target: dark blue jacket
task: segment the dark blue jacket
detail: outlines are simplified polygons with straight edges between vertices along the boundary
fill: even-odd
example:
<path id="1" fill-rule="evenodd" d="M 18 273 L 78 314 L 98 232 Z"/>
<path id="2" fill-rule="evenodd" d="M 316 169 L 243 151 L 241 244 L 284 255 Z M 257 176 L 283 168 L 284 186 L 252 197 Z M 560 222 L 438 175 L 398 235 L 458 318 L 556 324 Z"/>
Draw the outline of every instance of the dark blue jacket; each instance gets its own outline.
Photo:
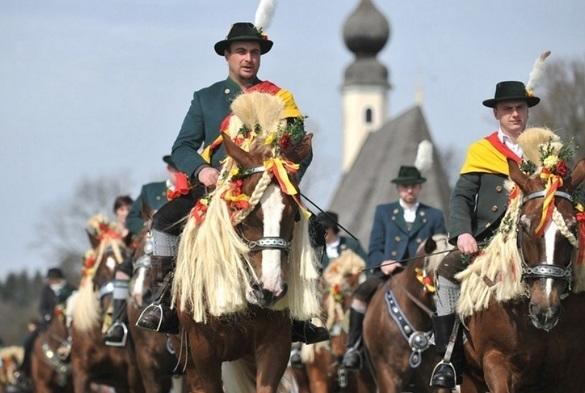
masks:
<path id="1" fill-rule="evenodd" d="M 398 202 L 393 203 L 378 205 L 376 209 L 373 227 L 371 232 L 368 256 L 368 267 L 374 267 L 386 260 L 398 260 L 415 256 L 418 246 L 426 239 L 436 234 L 447 234 L 442 211 L 420 203 L 416 213 L 416 218 L 409 232 L 403 216 L 403 209 Z"/>

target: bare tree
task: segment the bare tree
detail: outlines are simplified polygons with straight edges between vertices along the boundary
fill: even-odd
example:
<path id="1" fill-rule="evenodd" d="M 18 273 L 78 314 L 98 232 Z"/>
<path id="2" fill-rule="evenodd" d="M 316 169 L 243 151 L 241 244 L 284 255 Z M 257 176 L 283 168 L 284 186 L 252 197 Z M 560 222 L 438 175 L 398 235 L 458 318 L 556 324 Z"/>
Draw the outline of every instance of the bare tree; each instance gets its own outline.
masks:
<path id="1" fill-rule="evenodd" d="M 80 259 L 84 252 L 89 246 L 85 230 L 87 220 L 95 214 L 101 213 L 107 216 L 111 215 L 113 202 L 116 196 L 127 193 L 131 186 L 127 179 L 111 176 L 104 176 L 92 179 L 85 179 L 77 184 L 74 191 L 68 199 L 60 201 L 45 208 L 42 220 L 39 224 L 37 238 L 31 245 L 44 254 L 49 265 L 61 265 L 66 272 L 75 274 L 81 267 Z"/>
<path id="2" fill-rule="evenodd" d="M 549 63 L 546 67 L 542 82 L 542 88 L 537 93 L 542 99 L 541 103 L 532 111 L 532 123 L 549 127 L 566 140 L 574 137 L 575 143 L 582 148 L 577 154 L 579 158 L 585 155 L 585 56 L 579 58 L 558 60 Z"/>

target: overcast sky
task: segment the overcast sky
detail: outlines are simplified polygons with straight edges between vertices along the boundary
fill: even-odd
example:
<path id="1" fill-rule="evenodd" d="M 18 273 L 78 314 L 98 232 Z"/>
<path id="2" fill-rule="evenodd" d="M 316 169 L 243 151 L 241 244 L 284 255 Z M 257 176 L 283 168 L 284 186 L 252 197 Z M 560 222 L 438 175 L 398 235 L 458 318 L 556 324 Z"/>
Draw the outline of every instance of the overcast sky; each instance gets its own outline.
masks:
<path id="1" fill-rule="evenodd" d="M 83 177 L 118 174 L 129 178 L 128 191 L 136 197 L 140 184 L 155 180 L 162 171 L 161 156 L 170 150 L 194 91 L 226 77 L 225 60 L 213 52 L 212 45 L 225 36 L 232 22 L 253 20 L 257 0 L 85 0 L 4 0 L 0 1 L 0 176 L 3 186 L 0 201 L 3 211 L 0 227 L 0 275 L 25 267 L 44 267 L 53 262 L 28 247 L 46 208 L 59 204 Z M 497 80 L 526 80 L 535 57 L 545 49 L 553 50 L 553 58 L 582 56 L 585 52 L 585 1 L 516 0 L 472 1 L 377 0 L 377 5 L 391 22 L 391 39 L 378 58 L 390 68 L 390 111 L 391 117 L 413 105 L 417 84 L 424 90 L 424 111 L 434 138 L 440 147 L 452 146 L 463 152 L 467 144 L 496 128 L 489 111 L 480 102 L 492 95 Z M 359 2 L 355 0 L 280 0 L 269 36 L 275 43 L 273 50 L 262 58 L 260 77 L 289 88 L 317 131 L 312 193 L 321 202 L 326 204 L 339 177 L 341 142 L 340 88 L 344 67 L 353 59 L 341 40 L 342 23 Z M 392 175 L 381 170 L 382 182 Z"/>

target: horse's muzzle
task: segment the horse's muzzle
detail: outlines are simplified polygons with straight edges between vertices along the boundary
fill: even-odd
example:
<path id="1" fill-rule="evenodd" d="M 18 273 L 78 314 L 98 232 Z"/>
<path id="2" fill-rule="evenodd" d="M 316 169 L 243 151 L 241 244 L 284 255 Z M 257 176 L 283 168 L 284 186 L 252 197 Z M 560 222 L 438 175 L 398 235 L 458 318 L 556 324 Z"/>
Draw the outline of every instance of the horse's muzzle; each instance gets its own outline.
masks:
<path id="1" fill-rule="evenodd" d="M 286 283 L 282 284 L 282 289 L 277 293 L 268 290 L 263 288 L 261 283 L 252 284 L 252 294 L 256 304 L 261 307 L 267 308 L 275 304 L 279 300 L 283 298 L 287 294 L 288 287 Z"/>
<path id="2" fill-rule="evenodd" d="M 536 304 L 531 302 L 529 305 L 529 315 L 532 323 L 535 328 L 547 331 L 549 331 L 556 326 L 558 322 L 560 317 L 561 309 L 560 305 L 549 306 L 547 307 L 542 307 Z"/>

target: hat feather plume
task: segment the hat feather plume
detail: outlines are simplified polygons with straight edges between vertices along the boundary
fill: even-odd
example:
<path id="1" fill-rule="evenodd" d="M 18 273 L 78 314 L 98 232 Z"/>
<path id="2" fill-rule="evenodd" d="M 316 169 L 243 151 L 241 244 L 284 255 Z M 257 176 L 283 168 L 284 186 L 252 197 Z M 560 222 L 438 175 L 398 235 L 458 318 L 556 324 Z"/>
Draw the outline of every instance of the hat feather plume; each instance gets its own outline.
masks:
<path id="1" fill-rule="evenodd" d="M 533 92 L 535 88 L 538 84 L 543 74 L 544 70 L 544 65 L 545 61 L 550 55 L 552 51 L 545 51 L 537 58 L 529 75 L 528 81 L 526 85 L 526 90 L 529 92 Z"/>
<path id="2" fill-rule="evenodd" d="M 258 7 L 255 14 L 255 20 L 254 24 L 257 28 L 261 28 L 264 32 L 268 29 L 272 21 L 272 20 L 276 6 L 276 0 L 260 0 Z"/>
<path id="3" fill-rule="evenodd" d="M 417 152 L 415 160 L 414 165 L 420 172 L 424 172 L 428 170 L 432 167 L 433 163 L 433 144 L 428 140 L 423 140 L 418 144 Z"/>

